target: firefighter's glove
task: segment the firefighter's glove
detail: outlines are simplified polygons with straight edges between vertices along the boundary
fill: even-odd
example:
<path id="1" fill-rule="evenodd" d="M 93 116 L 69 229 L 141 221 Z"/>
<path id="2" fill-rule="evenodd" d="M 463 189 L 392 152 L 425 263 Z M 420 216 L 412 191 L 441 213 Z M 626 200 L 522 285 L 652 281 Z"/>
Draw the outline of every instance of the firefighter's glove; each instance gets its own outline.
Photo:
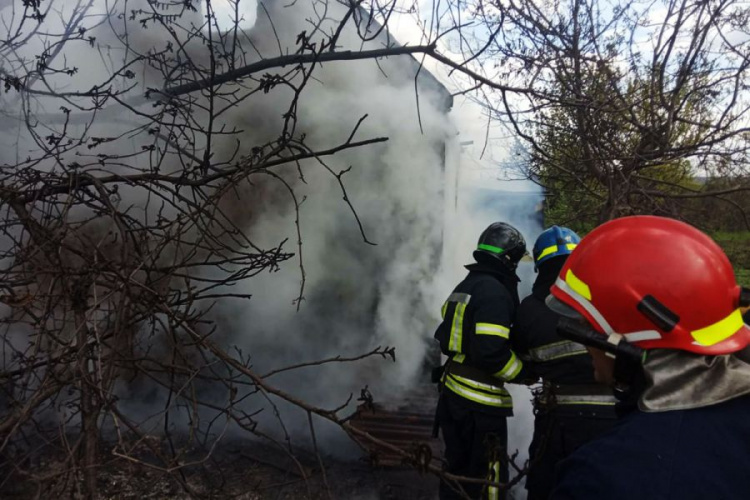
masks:
<path id="1" fill-rule="evenodd" d="M 441 380 L 445 369 L 444 365 L 440 365 L 442 366 L 433 367 L 431 371 L 431 382 L 434 383 L 439 383 Z"/>

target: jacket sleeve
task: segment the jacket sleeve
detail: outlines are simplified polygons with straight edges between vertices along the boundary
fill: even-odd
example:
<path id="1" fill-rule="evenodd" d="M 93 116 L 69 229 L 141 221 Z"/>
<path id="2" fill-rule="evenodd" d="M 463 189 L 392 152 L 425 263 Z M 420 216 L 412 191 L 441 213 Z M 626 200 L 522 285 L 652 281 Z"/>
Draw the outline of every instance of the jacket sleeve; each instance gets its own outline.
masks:
<path id="1" fill-rule="evenodd" d="M 531 345 L 530 341 L 531 331 L 531 324 L 529 315 L 533 314 L 533 310 L 528 306 L 528 302 L 523 301 L 517 310 L 510 332 L 510 336 L 511 348 L 524 363 L 525 378 L 528 379 L 538 380 L 539 374 L 534 370 L 535 364 L 530 359 L 530 355 Z"/>
<path id="2" fill-rule="evenodd" d="M 441 309 L 442 322 L 438 326 L 434 334 L 434 338 L 439 342 L 441 353 L 450 357 L 451 353 L 449 347 L 450 334 L 451 328 L 451 321 L 456 308 L 456 304 L 452 304 L 449 300 L 446 300 Z"/>
<path id="3" fill-rule="evenodd" d="M 515 306 L 509 294 L 499 282 L 487 280 L 479 283 L 471 299 L 474 307 L 474 328 L 469 355 L 472 365 L 504 381 L 512 381 L 516 379 L 525 379 L 526 373 L 523 368 L 523 361 L 512 351 L 509 334 L 512 321 L 515 311 Z"/>

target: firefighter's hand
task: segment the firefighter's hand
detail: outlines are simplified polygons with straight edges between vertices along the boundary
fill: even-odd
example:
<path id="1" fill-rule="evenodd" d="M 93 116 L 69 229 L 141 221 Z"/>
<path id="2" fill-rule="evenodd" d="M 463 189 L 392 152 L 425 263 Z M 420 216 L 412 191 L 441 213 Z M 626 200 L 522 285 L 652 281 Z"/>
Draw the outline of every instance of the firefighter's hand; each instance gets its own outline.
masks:
<path id="1" fill-rule="evenodd" d="M 522 369 L 514 379 L 509 382 L 516 384 L 524 385 L 529 386 L 534 384 L 538 382 L 539 377 L 535 374 L 525 365 Z"/>
<path id="2" fill-rule="evenodd" d="M 431 382 L 434 383 L 439 383 L 443 375 L 444 369 L 444 365 L 443 365 L 432 368 L 431 375 Z"/>

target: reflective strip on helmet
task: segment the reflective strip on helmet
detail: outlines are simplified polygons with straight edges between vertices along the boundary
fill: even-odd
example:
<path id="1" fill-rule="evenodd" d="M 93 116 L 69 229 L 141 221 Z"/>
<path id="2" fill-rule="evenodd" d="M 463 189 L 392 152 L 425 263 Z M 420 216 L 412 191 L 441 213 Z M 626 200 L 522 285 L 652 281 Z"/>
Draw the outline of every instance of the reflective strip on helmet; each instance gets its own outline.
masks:
<path id="1" fill-rule="evenodd" d="M 623 336 L 627 341 L 632 342 L 636 342 L 650 340 L 658 340 L 662 338 L 661 334 L 655 330 L 645 330 L 643 331 L 634 332 L 626 334 L 623 334 Z"/>
<path id="2" fill-rule="evenodd" d="M 529 357 L 532 361 L 541 362 L 550 361 L 570 356 L 585 354 L 587 351 L 584 345 L 574 342 L 566 340 L 558 342 L 544 345 L 530 350 Z"/>
<path id="3" fill-rule="evenodd" d="M 484 392 L 477 391 L 465 386 L 453 379 L 454 375 L 448 375 L 445 381 L 445 387 L 449 389 L 456 394 L 476 403 L 494 407 L 499 407 L 512 408 L 512 398 L 507 393 L 503 394 L 488 394 Z"/>
<path id="4" fill-rule="evenodd" d="M 740 309 L 736 309 L 726 317 L 719 321 L 702 329 L 696 330 L 691 332 L 692 336 L 698 344 L 705 346 L 712 346 L 730 337 L 738 331 L 744 325 Z"/>
<path id="5" fill-rule="evenodd" d="M 496 372 L 493 376 L 500 378 L 504 380 L 509 381 L 516 377 L 523 367 L 522 361 L 517 357 L 515 353 L 511 351 L 511 356 L 509 360 L 506 364 L 500 371 Z"/>
<path id="6" fill-rule="evenodd" d="M 555 281 L 555 286 L 578 304 L 589 313 L 606 335 L 610 336 L 616 333 L 603 316 L 589 300 L 582 296 L 565 281 L 559 278 Z M 661 334 L 654 330 L 644 330 L 646 331 L 633 332 L 621 335 L 629 342 L 635 342 L 647 340 L 658 340 L 662 338 Z"/>
<path id="7" fill-rule="evenodd" d="M 488 323 L 476 323 L 475 331 L 477 335 L 487 335 L 498 336 L 509 340 L 509 329 L 503 325 Z"/>
<path id="8" fill-rule="evenodd" d="M 493 461 L 489 463 L 489 469 L 488 480 L 495 482 L 500 482 L 500 461 Z M 488 486 L 488 500 L 500 500 L 500 491 L 498 487 L 494 486 Z"/>
<path id="9" fill-rule="evenodd" d="M 504 249 L 502 248 L 491 245 L 485 244 L 481 243 L 483 244 L 479 244 L 477 248 L 480 250 L 483 250 L 498 254 L 504 253 Z"/>
<path id="10" fill-rule="evenodd" d="M 582 296 L 564 281 L 562 279 L 558 278 L 555 283 L 558 288 L 577 303 L 591 315 L 601 329 L 608 335 L 609 335 L 615 332 L 606 320 L 590 301 Z"/>
<path id="11" fill-rule="evenodd" d="M 558 247 L 557 245 L 553 245 L 548 247 L 543 250 L 537 258 L 536 260 L 538 261 L 547 256 L 558 251 Z"/>
<path id="12" fill-rule="evenodd" d="M 537 262 L 546 257 L 559 251 L 561 249 L 556 245 L 552 245 L 542 250 L 540 254 L 537 258 Z M 564 246 L 567 250 L 571 251 L 577 247 L 577 244 L 569 243 Z"/>
<path id="13" fill-rule="evenodd" d="M 460 353 L 462 350 L 462 344 L 463 322 L 465 310 L 471 298 L 470 294 L 460 293 L 452 293 L 448 298 L 447 302 L 453 302 L 457 303 L 452 320 L 452 326 L 449 344 L 449 351 Z"/>
<path id="14" fill-rule="evenodd" d="M 589 286 L 575 275 L 571 269 L 568 269 L 565 280 L 568 285 L 577 293 L 589 301 L 592 299 L 591 292 Z"/>
<path id="15" fill-rule="evenodd" d="M 594 405 L 611 406 L 616 404 L 617 400 L 613 395 L 555 395 L 554 398 L 555 403 L 562 405 L 579 405 L 583 404 L 588 405 Z"/>

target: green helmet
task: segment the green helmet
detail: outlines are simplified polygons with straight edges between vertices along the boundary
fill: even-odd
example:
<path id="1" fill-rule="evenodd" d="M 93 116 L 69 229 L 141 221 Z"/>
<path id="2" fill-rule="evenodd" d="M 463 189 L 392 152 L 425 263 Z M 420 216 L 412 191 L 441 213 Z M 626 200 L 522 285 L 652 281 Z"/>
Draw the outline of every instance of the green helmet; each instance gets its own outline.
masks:
<path id="1" fill-rule="evenodd" d="M 526 253 L 526 244 L 524 239 L 520 232 L 514 227 L 504 222 L 495 222 L 483 231 L 479 239 L 477 249 L 472 253 L 477 262 L 482 262 L 489 263 L 498 261 L 505 267 L 514 272 L 519 262 Z"/>

